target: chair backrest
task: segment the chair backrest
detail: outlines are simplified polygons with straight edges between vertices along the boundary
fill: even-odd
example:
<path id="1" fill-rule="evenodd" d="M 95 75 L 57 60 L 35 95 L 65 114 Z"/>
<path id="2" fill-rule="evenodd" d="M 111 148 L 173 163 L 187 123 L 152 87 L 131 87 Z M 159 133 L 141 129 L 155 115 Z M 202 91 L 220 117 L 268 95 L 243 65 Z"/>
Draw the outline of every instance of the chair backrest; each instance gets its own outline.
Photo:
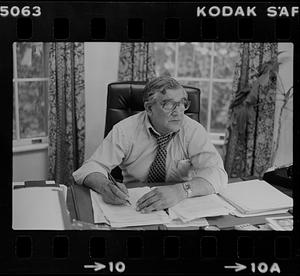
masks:
<path id="1" fill-rule="evenodd" d="M 105 138 L 111 129 L 112 129 L 113 125 L 126 118 L 139 112 L 144 110 L 143 97 L 143 90 L 146 82 L 128 81 L 123 82 L 116 82 L 108 84 L 107 103 L 106 115 L 105 132 Z M 200 122 L 200 89 L 188 86 L 183 86 L 187 92 L 189 100 L 191 100 L 191 104 L 189 108 L 185 113 L 188 116 Z M 112 171 L 112 175 L 119 181 L 123 180 L 122 179 L 121 169 L 117 167 Z"/>

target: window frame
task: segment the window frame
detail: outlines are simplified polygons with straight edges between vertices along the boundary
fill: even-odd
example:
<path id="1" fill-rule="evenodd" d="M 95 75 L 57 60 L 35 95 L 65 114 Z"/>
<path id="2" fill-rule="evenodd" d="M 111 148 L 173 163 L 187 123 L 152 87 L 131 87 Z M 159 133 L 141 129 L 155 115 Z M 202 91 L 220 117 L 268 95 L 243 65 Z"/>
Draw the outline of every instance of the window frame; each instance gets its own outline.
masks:
<path id="1" fill-rule="evenodd" d="M 17 62 L 17 43 L 20 42 L 15 42 L 12 44 L 13 56 L 13 92 L 14 96 L 13 99 L 15 107 L 13 110 L 15 118 L 16 127 L 16 139 L 13 138 L 13 153 L 18 152 L 29 151 L 33 150 L 46 149 L 48 146 L 48 135 L 44 136 L 38 136 L 30 138 L 20 138 L 19 103 L 19 84 L 26 82 L 45 82 L 45 87 L 49 87 L 48 86 L 49 79 L 48 72 L 48 58 L 49 48 L 47 43 L 41 42 L 43 44 L 44 66 L 45 72 L 48 77 L 21 78 L 18 77 Z M 46 88 L 45 94 L 46 107 L 48 104 L 48 98 L 46 95 L 48 95 L 48 89 Z"/>
<path id="2" fill-rule="evenodd" d="M 208 98 L 207 121 L 205 127 L 209 134 L 212 141 L 215 145 L 223 145 L 225 141 L 225 132 L 211 132 L 212 108 L 213 87 L 214 83 L 233 83 L 233 79 L 223 78 L 215 78 L 213 74 L 215 57 L 218 55 L 215 49 L 215 42 L 209 42 L 211 47 L 210 66 L 209 78 L 193 77 L 184 77 L 178 76 L 178 69 L 179 47 L 179 42 L 175 42 L 175 49 L 174 76 L 179 82 L 184 81 L 190 81 L 197 82 L 201 85 L 201 82 L 208 82 L 209 87 L 208 92 Z"/>

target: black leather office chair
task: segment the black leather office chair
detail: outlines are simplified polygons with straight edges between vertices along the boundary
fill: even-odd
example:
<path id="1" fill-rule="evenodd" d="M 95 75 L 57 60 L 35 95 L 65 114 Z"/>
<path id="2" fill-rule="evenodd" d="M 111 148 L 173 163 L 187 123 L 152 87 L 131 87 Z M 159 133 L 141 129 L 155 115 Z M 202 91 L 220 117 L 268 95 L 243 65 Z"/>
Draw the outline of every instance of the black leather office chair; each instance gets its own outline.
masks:
<path id="1" fill-rule="evenodd" d="M 126 118 L 139 112 L 144 110 L 143 97 L 143 90 L 146 83 L 147 82 L 127 81 L 125 82 L 118 82 L 112 83 L 108 85 L 107 102 L 106 118 L 105 129 L 105 138 L 111 129 L 112 129 L 113 125 Z M 191 100 L 191 104 L 189 108 L 185 113 L 185 114 L 199 122 L 200 122 L 200 89 L 188 86 L 184 86 L 185 90 L 187 91 L 189 100 Z M 111 171 L 114 178 L 121 182 L 123 178 L 120 167 L 117 167 Z"/>

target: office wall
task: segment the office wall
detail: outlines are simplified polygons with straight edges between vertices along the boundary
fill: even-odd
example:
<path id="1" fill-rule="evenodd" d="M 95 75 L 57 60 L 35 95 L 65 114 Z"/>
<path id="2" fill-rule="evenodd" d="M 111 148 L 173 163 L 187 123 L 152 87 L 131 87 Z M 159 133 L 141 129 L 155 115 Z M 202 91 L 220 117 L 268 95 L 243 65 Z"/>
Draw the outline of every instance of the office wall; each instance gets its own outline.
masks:
<path id="1" fill-rule="evenodd" d="M 32 151 L 18 152 L 13 154 L 13 181 L 37 180 L 47 179 L 48 170 L 48 166 L 47 149 L 37 150 Z"/>
<path id="2" fill-rule="evenodd" d="M 85 159 L 89 158 L 103 139 L 104 134 L 106 107 L 107 89 L 107 85 L 111 82 L 117 81 L 120 43 L 85 43 L 85 78 L 86 100 L 86 141 L 85 145 L 86 149 L 85 155 Z"/>

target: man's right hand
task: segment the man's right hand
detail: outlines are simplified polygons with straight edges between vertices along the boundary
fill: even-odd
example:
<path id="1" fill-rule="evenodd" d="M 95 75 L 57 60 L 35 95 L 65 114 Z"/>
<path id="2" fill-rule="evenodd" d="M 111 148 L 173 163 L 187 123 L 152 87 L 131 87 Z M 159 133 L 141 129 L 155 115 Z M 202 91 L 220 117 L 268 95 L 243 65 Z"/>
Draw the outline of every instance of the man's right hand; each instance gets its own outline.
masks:
<path id="1" fill-rule="evenodd" d="M 103 201 L 109 204 L 120 205 L 127 205 L 129 201 L 127 201 L 129 197 L 127 189 L 125 185 L 121 183 L 117 183 L 117 186 L 114 184 L 101 173 L 95 172 L 97 173 L 92 173 L 87 176 L 84 181 L 83 184 L 88 187 L 92 189 L 96 192 L 102 195 Z"/>

